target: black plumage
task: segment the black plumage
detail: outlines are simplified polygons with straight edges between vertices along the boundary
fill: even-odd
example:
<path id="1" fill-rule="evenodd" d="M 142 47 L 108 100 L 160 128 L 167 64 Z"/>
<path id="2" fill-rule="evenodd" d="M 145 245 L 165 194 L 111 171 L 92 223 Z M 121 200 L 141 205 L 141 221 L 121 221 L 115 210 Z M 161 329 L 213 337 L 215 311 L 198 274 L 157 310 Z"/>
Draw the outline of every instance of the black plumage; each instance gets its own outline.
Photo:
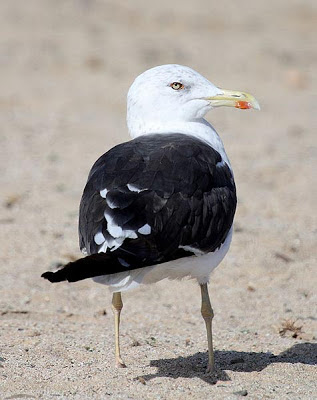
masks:
<path id="1" fill-rule="evenodd" d="M 158 264 L 183 257 L 192 256 L 192 252 L 181 247 L 188 246 L 205 253 L 214 251 L 224 243 L 232 224 L 236 206 L 236 192 L 232 172 L 219 153 L 209 145 L 196 138 L 182 134 L 153 134 L 142 136 L 128 142 L 117 145 L 98 159 L 91 169 L 80 205 L 79 227 L 80 249 L 86 249 L 88 256 L 83 259 L 67 264 L 63 269 L 54 273 L 48 271 L 42 276 L 52 282 L 64 280 L 75 281 L 91 277 L 110 274 Z M 126 231 L 135 232 L 135 238 L 126 238 L 117 249 L 97 254 L 102 244 L 97 244 L 94 239 L 95 235 L 101 232 L 108 243 L 115 238 L 111 236 L 105 214 L 111 219 L 112 223 Z M 144 234 L 137 231 L 146 225 L 150 227 L 150 233 Z M 100 191 L 107 189 L 106 198 L 102 197 Z"/>

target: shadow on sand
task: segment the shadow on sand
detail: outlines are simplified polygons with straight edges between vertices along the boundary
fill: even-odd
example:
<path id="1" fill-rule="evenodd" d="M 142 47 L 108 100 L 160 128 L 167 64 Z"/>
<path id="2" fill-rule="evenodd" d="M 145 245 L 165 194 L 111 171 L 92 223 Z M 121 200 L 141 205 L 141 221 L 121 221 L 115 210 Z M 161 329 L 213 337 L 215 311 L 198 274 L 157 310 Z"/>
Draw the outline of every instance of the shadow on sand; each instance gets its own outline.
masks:
<path id="1" fill-rule="evenodd" d="M 188 357 L 181 357 L 169 359 L 151 360 L 150 367 L 157 367 L 158 371 L 154 374 L 144 375 L 143 379 L 148 380 L 159 377 L 169 377 L 175 379 L 181 377 L 189 378 L 198 377 L 208 383 L 213 384 L 220 380 L 225 381 L 231 380 L 225 370 L 244 372 L 261 371 L 269 365 L 275 363 L 289 363 L 293 364 L 298 363 L 313 365 L 317 365 L 317 343 L 298 343 L 280 354 L 276 355 L 269 352 L 264 353 L 228 351 L 221 350 L 215 351 L 216 372 L 214 376 L 210 376 L 205 373 L 207 362 L 207 353 L 197 353 Z"/>

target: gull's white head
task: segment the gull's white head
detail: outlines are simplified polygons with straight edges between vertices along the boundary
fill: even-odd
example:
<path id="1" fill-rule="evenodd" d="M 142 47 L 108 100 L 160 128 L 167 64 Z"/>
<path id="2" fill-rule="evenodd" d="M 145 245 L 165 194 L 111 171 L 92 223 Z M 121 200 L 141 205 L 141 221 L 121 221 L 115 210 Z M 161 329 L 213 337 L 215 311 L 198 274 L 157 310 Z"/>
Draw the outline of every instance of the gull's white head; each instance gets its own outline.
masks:
<path id="1" fill-rule="evenodd" d="M 203 119 L 207 112 L 213 108 L 219 106 L 231 106 L 244 109 L 249 108 L 259 109 L 259 106 L 254 97 L 246 93 L 221 89 L 217 87 L 197 72 L 190 68 L 181 65 L 170 64 L 155 67 L 146 71 L 137 77 L 129 89 L 127 101 L 127 122 L 131 137 L 135 137 L 149 133 L 170 133 L 177 132 L 182 133 L 183 127 L 190 122 L 194 122 L 207 123 Z"/>

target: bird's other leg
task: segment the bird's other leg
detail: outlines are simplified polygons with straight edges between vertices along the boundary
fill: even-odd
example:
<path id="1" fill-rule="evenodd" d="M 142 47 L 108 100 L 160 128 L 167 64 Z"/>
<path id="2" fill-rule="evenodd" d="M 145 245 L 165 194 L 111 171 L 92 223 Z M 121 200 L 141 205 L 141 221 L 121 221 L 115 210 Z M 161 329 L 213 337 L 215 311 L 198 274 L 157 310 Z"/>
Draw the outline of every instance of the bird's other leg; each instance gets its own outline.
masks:
<path id="1" fill-rule="evenodd" d="M 214 371 L 214 356 L 212 338 L 212 320 L 214 316 L 213 310 L 211 306 L 208 290 L 207 284 L 200 284 L 202 301 L 201 308 L 201 313 L 206 325 L 208 344 L 208 362 L 207 373 L 210 373 Z"/>
<path id="2" fill-rule="evenodd" d="M 114 315 L 115 323 L 115 352 L 116 366 L 120 368 L 125 368 L 126 366 L 124 362 L 122 361 L 120 353 L 119 335 L 120 315 L 123 305 L 122 301 L 121 294 L 120 292 L 117 292 L 113 294 L 112 303 L 112 310 Z"/>

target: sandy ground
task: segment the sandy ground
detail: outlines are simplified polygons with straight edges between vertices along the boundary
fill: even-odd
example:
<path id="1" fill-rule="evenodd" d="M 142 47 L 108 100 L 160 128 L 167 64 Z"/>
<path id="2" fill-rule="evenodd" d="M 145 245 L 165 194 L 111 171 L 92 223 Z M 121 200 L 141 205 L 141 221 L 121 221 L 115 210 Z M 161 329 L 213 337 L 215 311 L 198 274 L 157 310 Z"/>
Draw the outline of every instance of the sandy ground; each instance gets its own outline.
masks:
<path id="1" fill-rule="evenodd" d="M 316 160 L 317 156 L 316 67 L 317 8 L 315 1 L 291 0 L 244 1 L 148 2 L 88 1 L 0 0 L 0 83 L 1 171 L 0 240 L 1 244 L 0 317 L 1 340 L 0 367 L 0 399 L 34 398 L 39 399 L 234 399 L 244 396 L 251 399 L 317 399 L 316 377 L 317 347 L 316 319 Z M 199 287 L 192 281 L 175 282 L 165 281 L 124 294 L 124 308 L 122 316 L 122 351 L 129 368 L 118 370 L 113 367 L 113 326 L 110 291 L 88 280 L 75 284 L 52 285 L 40 278 L 41 272 L 80 255 L 77 242 L 78 205 L 87 174 L 94 160 L 113 145 L 128 138 L 125 122 L 125 99 L 128 88 L 135 76 L 151 66 L 173 62 L 190 65 L 221 87 L 250 91 L 257 97 L 262 107 L 262 112 L 245 112 L 227 108 L 213 111 L 208 118 L 221 134 L 235 171 L 239 200 L 233 243 L 229 255 L 212 276 L 210 291 L 215 314 L 214 335 L 218 380 L 204 373 L 207 360 L 205 330 L 201 316 Z"/>

